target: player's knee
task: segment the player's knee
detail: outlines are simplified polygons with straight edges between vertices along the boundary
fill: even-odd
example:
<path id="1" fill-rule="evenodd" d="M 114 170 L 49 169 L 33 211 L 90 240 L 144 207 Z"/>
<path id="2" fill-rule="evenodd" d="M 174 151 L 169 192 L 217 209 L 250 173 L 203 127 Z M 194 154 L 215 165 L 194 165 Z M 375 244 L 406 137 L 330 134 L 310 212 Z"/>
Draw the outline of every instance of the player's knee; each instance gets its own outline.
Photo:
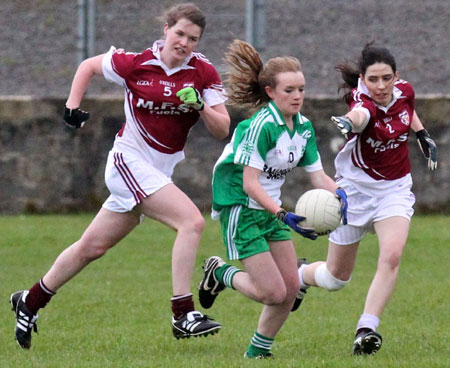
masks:
<path id="1" fill-rule="evenodd" d="M 286 293 L 282 293 L 279 291 L 275 291 L 275 292 L 264 295 L 262 302 L 263 304 L 271 306 L 278 305 L 282 304 L 285 300 L 286 298 Z"/>
<path id="2" fill-rule="evenodd" d="M 351 278 L 347 280 L 341 280 L 333 276 L 327 268 L 325 262 L 316 269 L 315 274 L 315 280 L 317 285 L 330 291 L 338 291 L 344 287 L 350 282 Z"/>
<path id="3" fill-rule="evenodd" d="M 191 216 L 186 220 L 189 220 L 185 223 L 185 227 L 194 232 L 197 233 L 201 234 L 203 231 L 205 227 L 205 220 L 201 214 L 199 212 L 199 214 Z"/>
<path id="4" fill-rule="evenodd" d="M 266 305 L 278 305 L 283 303 L 286 299 L 286 294 L 287 296 L 286 289 L 284 288 L 274 288 L 270 290 L 265 290 L 261 296 L 261 303 L 265 304 Z"/>
<path id="5" fill-rule="evenodd" d="M 99 258 L 103 256 L 107 252 L 110 247 L 110 245 L 100 241 L 96 241 L 95 239 L 86 238 L 82 238 L 78 244 L 78 252 L 80 257 L 86 261 L 90 262 Z"/>
<path id="6" fill-rule="evenodd" d="M 393 270 L 398 268 L 400 264 L 402 253 L 401 251 L 394 251 L 380 258 L 380 262 L 379 263 L 385 264 L 388 268 Z"/>
<path id="7" fill-rule="evenodd" d="M 195 229 L 199 232 L 203 232 L 203 231 L 205 227 L 205 221 L 204 217 L 200 215 L 201 216 L 197 216 L 195 220 Z"/>

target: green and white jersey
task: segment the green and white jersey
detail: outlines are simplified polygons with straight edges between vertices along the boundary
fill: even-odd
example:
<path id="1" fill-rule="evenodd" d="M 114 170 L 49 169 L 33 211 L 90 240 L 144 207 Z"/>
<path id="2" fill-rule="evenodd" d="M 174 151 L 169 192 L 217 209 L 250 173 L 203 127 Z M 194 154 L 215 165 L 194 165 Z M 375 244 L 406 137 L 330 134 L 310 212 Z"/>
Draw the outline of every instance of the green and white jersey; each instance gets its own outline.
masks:
<path id="1" fill-rule="evenodd" d="M 303 167 L 308 173 L 323 169 L 315 138 L 315 133 L 311 122 L 304 116 L 299 113 L 293 119 L 294 125 L 291 131 L 285 123 L 283 117 L 275 104 L 272 100 L 267 107 L 262 108 L 250 118 L 239 123 L 234 132 L 231 141 L 227 145 L 215 165 L 213 175 L 212 189 L 213 195 L 213 211 L 219 211 L 224 207 L 240 204 L 255 209 L 263 209 L 258 203 L 247 195 L 243 189 L 243 166 L 249 166 L 261 170 L 259 182 L 272 199 L 280 205 L 281 188 L 285 181 L 285 175 L 298 166 Z"/>

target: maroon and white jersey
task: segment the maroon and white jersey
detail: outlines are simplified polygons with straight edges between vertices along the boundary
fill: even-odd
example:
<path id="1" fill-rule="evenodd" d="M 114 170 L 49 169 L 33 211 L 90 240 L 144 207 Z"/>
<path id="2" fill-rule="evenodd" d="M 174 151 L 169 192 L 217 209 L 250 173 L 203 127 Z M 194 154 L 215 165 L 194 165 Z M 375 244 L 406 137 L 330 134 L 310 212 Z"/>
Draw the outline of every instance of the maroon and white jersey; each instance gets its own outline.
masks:
<path id="1" fill-rule="evenodd" d="M 349 105 L 351 110 L 363 111 L 367 117 L 367 124 L 362 132 L 350 135 L 349 140 L 342 150 L 337 156 L 335 162 L 337 178 L 351 181 L 357 185 L 371 190 L 376 189 L 380 192 L 404 184 L 408 186 L 412 185 L 410 170 L 410 165 L 408 149 L 408 138 L 414 111 L 414 90 L 408 82 L 400 80 L 395 83 L 392 102 L 386 107 L 376 104 L 371 98 L 366 86 L 359 80 L 358 87 L 352 90 L 352 99 Z"/>
<path id="2" fill-rule="evenodd" d="M 160 57 L 160 50 L 163 46 L 163 41 L 155 41 L 152 47 L 140 53 L 127 52 L 122 49 L 111 48 L 104 56 L 102 67 L 105 78 L 124 87 L 125 91 L 125 106 L 126 122 L 116 138 L 115 147 L 123 150 L 125 146 L 135 151 L 144 151 L 150 148 L 164 154 L 176 154 L 181 155 L 191 128 L 199 120 L 199 113 L 194 109 L 182 103 L 176 95 L 178 91 L 186 87 L 191 86 L 199 90 L 208 105 L 213 106 L 224 102 L 223 86 L 219 76 L 213 65 L 201 53 L 192 53 L 180 67 L 169 69 L 162 61 Z"/>

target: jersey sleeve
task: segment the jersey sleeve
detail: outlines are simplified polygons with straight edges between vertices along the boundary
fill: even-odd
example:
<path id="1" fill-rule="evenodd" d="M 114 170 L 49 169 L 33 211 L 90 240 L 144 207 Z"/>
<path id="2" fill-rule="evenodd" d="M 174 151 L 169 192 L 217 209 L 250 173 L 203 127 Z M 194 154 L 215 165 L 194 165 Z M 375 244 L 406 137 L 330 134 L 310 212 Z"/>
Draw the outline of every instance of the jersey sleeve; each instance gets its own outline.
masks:
<path id="1" fill-rule="evenodd" d="M 320 170 L 323 168 L 317 146 L 314 128 L 313 127 L 310 121 L 304 124 L 308 124 L 308 129 L 311 133 L 308 139 L 303 155 L 298 164 L 298 166 L 302 167 L 308 172 L 312 172 Z"/>
<path id="2" fill-rule="evenodd" d="M 242 138 L 236 149 L 236 154 L 233 163 L 252 167 L 262 171 L 264 168 L 266 155 L 270 148 L 270 134 L 267 129 L 267 124 L 253 120 L 249 127 L 242 136 Z"/>
<path id="3" fill-rule="evenodd" d="M 105 77 L 108 81 L 116 83 L 122 86 L 125 86 L 125 82 L 135 68 L 137 54 L 135 53 L 127 52 L 122 49 L 117 49 L 113 46 L 111 46 L 110 50 L 106 53 L 103 59 L 102 64 L 102 70 Z"/>
<path id="4" fill-rule="evenodd" d="M 370 117 L 376 115 L 376 107 L 370 97 L 363 93 L 361 93 L 355 89 L 352 92 L 352 98 L 349 103 L 349 110 L 351 111 L 355 110 L 358 111 L 362 111 L 366 115 L 367 123 L 370 119 Z"/>
<path id="5" fill-rule="evenodd" d="M 318 154 L 318 159 L 313 163 L 312 164 L 303 166 L 304 170 L 309 173 L 318 171 L 323 169 L 323 166 L 321 160 L 319 152 Z"/>
<path id="6" fill-rule="evenodd" d="M 412 86 L 408 81 L 399 79 L 401 80 L 396 81 L 395 87 L 401 90 L 403 96 L 407 99 L 408 99 L 413 109 L 415 109 L 415 92 Z"/>
<path id="7" fill-rule="evenodd" d="M 204 67 L 203 73 L 203 77 L 202 96 L 207 104 L 211 106 L 217 105 L 223 103 L 227 100 L 222 82 L 220 77 L 218 73 L 212 64 L 205 58 L 203 61 Z"/>

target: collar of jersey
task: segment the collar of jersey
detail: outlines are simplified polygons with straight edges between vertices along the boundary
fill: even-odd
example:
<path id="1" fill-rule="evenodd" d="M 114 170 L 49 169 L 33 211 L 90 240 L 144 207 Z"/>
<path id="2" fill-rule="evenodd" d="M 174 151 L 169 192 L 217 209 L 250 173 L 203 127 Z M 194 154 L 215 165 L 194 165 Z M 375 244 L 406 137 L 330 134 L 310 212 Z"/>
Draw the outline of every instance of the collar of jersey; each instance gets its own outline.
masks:
<path id="1" fill-rule="evenodd" d="M 268 109 L 273 118 L 275 123 L 278 125 L 286 125 L 284 118 L 278 107 L 276 105 L 273 100 L 271 100 L 268 105 Z M 297 113 L 297 114 L 293 116 L 293 119 L 294 127 L 299 124 L 303 124 L 303 119 L 300 113 Z"/>
<path id="2" fill-rule="evenodd" d="M 386 106 L 383 106 L 376 103 L 372 98 L 369 91 L 364 83 L 363 84 L 360 78 L 358 80 L 357 92 L 364 94 L 371 98 L 375 106 L 380 109 L 386 113 L 389 109 L 390 107 L 394 105 L 397 100 L 401 98 L 405 98 L 406 97 L 402 96 L 402 91 L 399 89 L 394 85 L 393 94 L 393 98 L 391 102 Z M 398 81 L 396 83 L 400 82 L 402 81 Z"/>
<path id="3" fill-rule="evenodd" d="M 140 65 L 153 65 L 161 67 L 166 73 L 169 76 L 181 70 L 186 69 L 195 69 L 195 67 L 188 65 L 192 57 L 192 53 L 187 57 L 182 65 L 171 69 L 166 65 L 164 63 L 161 59 L 160 52 L 164 45 L 164 40 L 158 40 L 153 43 L 151 50 L 156 59 L 152 59 L 145 62 Z"/>

